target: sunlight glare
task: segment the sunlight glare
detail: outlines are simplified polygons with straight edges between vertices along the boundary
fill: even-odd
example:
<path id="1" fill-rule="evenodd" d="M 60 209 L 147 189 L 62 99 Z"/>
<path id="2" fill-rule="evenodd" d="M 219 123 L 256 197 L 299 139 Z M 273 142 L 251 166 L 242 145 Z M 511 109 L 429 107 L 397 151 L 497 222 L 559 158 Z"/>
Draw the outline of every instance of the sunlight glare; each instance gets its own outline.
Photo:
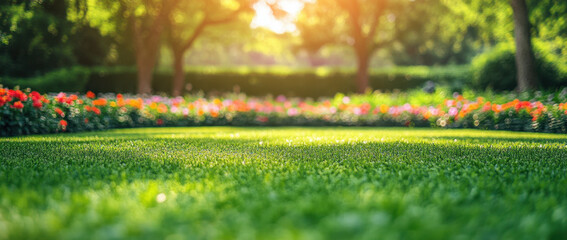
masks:
<path id="1" fill-rule="evenodd" d="M 305 0 L 262 0 L 253 5 L 256 14 L 254 18 L 251 23 L 251 28 L 266 28 L 276 33 L 281 34 L 288 32 L 293 32 L 297 30 L 294 21 L 304 7 L 304 2 L 310 2 Z M 279 19 L 275 17 L 269 5 L 272 4 L 276 4 L 279 8 L 287 13 L 287 15 L 280 18 Z"/>

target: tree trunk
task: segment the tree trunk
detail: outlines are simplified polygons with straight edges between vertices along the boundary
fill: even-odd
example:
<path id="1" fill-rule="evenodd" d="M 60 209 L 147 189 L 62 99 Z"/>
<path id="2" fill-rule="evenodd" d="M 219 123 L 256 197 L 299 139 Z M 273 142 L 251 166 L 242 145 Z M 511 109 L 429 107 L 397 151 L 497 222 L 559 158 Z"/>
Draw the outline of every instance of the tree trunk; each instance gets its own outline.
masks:
<path id="1" fill-rule="evenodd" d="M 140 94 L 144 94 L 148 95 L 151 94 L 152 90 L 151 84 L 152 82 L 152 77 L 154 65 L 152 61 L 148 59 L 146 59 L 141 56 L 137 56 L 137 85 L 138 83 L 137 89 L 137 93 Z"/>
<path id="2" fill-rule="evenodd" d="M 530 89 L 534 89 L 537 85 L 537 75 L 535 65 L 535 59 L 531 39 L 529 16 L 528 9 L 525 0 L 510 0 L 514 15 L 515 37 L 516 53 L 515 60 L 516 58 L 517 76 L 517 91 L 525 91 Z"/>
<path id="3" fill-rule="evenodd" d="M 182 52 L 174 52 L 173 55 L 174 55 L 173 60 L 174 73 L 173 86 L 172 92 L 173 96 L 180 96 L 184 93 L 185 78 L 183 66 L 184 64 L 184 53 Z"/>
<path id="4" fill-rule="evenodd" d="M 368 71 L 369 65 L 369 57 L 368 55 L 363 53 L 359 53 L 357 57 L 357 70 L 356 83 L 357 93 L 363 94 L 369 87 L 369 75 Z"/>

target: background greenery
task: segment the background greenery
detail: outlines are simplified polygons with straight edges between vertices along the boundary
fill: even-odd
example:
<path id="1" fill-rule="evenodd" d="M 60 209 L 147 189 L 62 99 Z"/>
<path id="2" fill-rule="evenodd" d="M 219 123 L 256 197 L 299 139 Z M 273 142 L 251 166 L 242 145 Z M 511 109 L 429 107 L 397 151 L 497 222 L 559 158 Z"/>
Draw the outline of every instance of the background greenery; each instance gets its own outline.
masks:
<path id="1" fill-rule="evenodd" d="M 217 93 L 238 91 L 251 96 L 262 96 L 268 94 L 277 95 L 281 94 L 292 97 L 312 97 L 333 96 L 338 92 L 354 92 L 355 86 L 351 80 L 355 75 L 354 70 L 348 68 L 340 69 L 321 67 L 314 69 L 294 69 L 287 67 L 271 68 L 257 67 L 224 68 L 216 67 L 194 67 L 186 70 L 186 92 L 195 92 Z M 69 69 L 56 70 L 45 75 L 33 78 L 0 78 L 0 84 L 12 88 L 16 86 L 28 87 L 40 92 L 55 92 L 59 91 L 76 92 L 85 92 L 89 90 L 95 92 L 101 92 L 136 93 L 136 69 L 132 67 L 74 67 Z M 426 82 L 430 81 L 440 85 L 448 86 L 455 90 L 462 90 L 465 86 L 470 86 L 472 76 L 467 66 L 429 67 L 417 66 L 411 67 L 398 67 L 372 70 L 370 79 L 372 88 L 385 91 L 414 89 L 422 87 Z M 171 93 L 172 73 L 166 70 L 154 73 L 153 89 L 157 92 L 166 93 Z"/>
<path id="2" fill-rule="evenodd" d="M 0 84 L 11 87 L 18 85 L 42 91 L 82 91 L 86 89 L 103 92 L 132 92 L 136 88 L 134 38 L 128 17 L 132 10 L 135 14 L 150 10 L 140 10 L 146 3 L 131 1 L 125 5 L 103 0 L 50 0 L 40 1 L 8 0 L 0 4 Z M 488 3 L 483 0 L 419 0 L 390 9 L 386 17 L 392 27 L 380 28 L 385 38 L 393 39 L 392 43 L 379 49 L 371 61 L 371 87 L 380 90 L 404 89 L 420 87 L 428 80 L 457 89 L 467 85 L 476 89 L 513 90 L 512 79 L 514 75 L 512 14 L 507 3 Z M 271 93 L 298 96 L 331 96 L 338 92 L 353 92 L 354 72 L 337 69 L 354 68 L 355 56 L 345 41 L 344 29 L 331 29 L 313 28 L 321 24 L 329 24 L 322 14 L 311 15 L 309 7 L 296 23 L 301 34 L 279 34 L 263 29 L 250 29 L 251 14 L 247 13 L 227 26 L 220 26 L 206 30 L 190 49 L 184 59 L 184 66 L 188 66 L 186 81 L 192 85 L 192 90 L 210 92 L 231 91 L 236 84 L 242 91 L 253 95 Z M 528 1 L 533 37 L 537 49 L 542 89 L 553 89 L 565 85 L 567 73 L 566 23 L 567 5 L 564 1 Z M 172 74 L 172 53 L 166 40 L 159 47 L 159 64 L 153 84 L 155 92 L 171 92 Z M 172 31 L 184 35 L 195 27 L 195 19 L 184 19 L 182 24 Z M 258 66 L 266 67 L 285 66 L 286 70 L 257 70 Z M 195 12 L 195 17 L 200 16 L 197 5 L 183 7 Z M 140 17 L 142 22 L 151 22 L 152 12 Z M 314 21 L 314 25 L 300 20 L 308 16 Z M 332 68 L 322 72 L 334 72 L 322 74 L 316 67 Z M 253 70 L 240 71 L 243 65 Z M 120 6 L 135 6 L 134 10 Z M 329 90 L 318 90 L 325 85 Z M 487 4 L 492 4 L 490 8 L 482 8 Z M 464 67 L 472 62 L 471 68 Z"/>

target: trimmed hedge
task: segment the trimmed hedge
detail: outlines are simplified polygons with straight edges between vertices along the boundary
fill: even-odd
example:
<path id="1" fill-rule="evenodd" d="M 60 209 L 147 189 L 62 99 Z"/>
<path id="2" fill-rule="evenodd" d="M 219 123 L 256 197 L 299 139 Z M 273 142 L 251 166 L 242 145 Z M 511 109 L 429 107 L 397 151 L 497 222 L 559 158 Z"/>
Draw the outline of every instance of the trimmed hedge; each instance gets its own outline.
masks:
<path id="1" fill-rule="evenodd" d="M 356 74 L 351 70 L 333 70 L 326 68 L 307 70 L 276 69 L 260 68 L 241 68 L 225 69 L 213 67 L 204 67 L 189 69 L 186 74 L 187 87 L 192 93 L 201 91 L 206 93 L 231 92 L 237 90 L 252 96 L 262 96 L 268 94 L 301 97 L 311 97 L 332 96 L 339 92 L 347 93 L 355 91 L 354 79 Z M 53 92 L 57 91 L 82 92 L 89 90 L 100 93 L 111 92 L 136 93 L 136 69 L 132 67 L 97 67 L 83 70 L 88 73 L 88 80 L 84 81 L 84 75 L 67 74 L 64 79 L 76 77 L 77 81 L 73 83 L 67 80 L 63 83 L 52 78 L 43 77 L 32 79 L 5 80 L 0 82 L 7 87 L 14 87 L 18 85 L 24 88 L 31 87 L 42 92 Z M 455 89 L 460 89 L 470 81 L 471 75 L 467 66 L 433 67 L 414 66 L 416 67 L 400 67 L 385 69 L 372 70 L 370 76 L 370 84 L 372 89 L 387 91 L 398 89 L 405 90 L 420 87 L 429 81 L 444 85 L 448 85 Z M 154 75 L 153 88 L 155 93 L 171 93 L 173 73 L 165 71 L 159 71 Z M 74 87 L 63 87 L 70 84 Z M 39 81 L 43 84 L 34 84 Z"/>

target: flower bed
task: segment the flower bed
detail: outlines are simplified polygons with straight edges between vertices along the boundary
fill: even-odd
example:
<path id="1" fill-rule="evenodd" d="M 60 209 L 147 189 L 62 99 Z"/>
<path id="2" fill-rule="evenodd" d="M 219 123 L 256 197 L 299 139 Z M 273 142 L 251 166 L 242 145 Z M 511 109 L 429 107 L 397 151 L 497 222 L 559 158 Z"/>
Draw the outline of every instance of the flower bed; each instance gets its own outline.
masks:
<path id="1" fill-rule="evenodd" d="M 47 95 L 28 90 L 24 91 L 4 88 L 0 88 L 0 136 L 8 136 L 43 133 L 74 132 L 133 127 L 227 125 L 240 126 L 391 126 L 461 128 L 469 128 L 562 133 L 567 133 L 567 103 L 544 103 L 537 101 L 523 101 L 515 100 L 501 104 L 492 103 L 486 99 L 479 97 L 473 100 L 457 95 L 450 99 L 446 99 L 436 105 L 419 106 L 408 104 L 391 106 L 374 102 L 353 102 L 349 96 L 326 100 L 316 101 L 300 99 L 288 99 L 283 96 L 275 98 L 249 98 L 243 95 L 232 95 L 222 98 L 206 98 L 195 96 L 171 98 L 156 96 L 142 98 L 135 96 L 111 95 L 97 96 L 91 92 L 81 95 L 60 93 L 56 95 Z"/>

